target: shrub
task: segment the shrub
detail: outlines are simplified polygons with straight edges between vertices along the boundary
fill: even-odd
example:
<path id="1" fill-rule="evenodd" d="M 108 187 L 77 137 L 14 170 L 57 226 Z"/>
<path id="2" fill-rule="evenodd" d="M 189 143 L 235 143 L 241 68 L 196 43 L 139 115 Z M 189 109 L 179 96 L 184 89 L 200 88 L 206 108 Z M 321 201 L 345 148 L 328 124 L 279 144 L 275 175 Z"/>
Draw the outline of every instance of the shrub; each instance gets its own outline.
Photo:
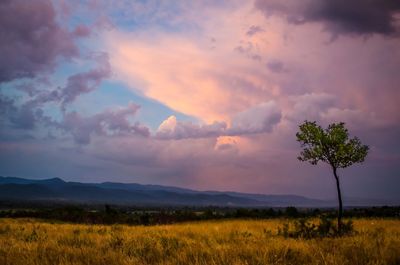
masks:
<path id="1" fill-rule="evenodd" d="M 322 237 L 333 237 L 352 234 L 354 231 L 353 222 L 350 220 L 346 222 L 344 220 L 342 223 L 342 228 L 340 234 L 334 222 L 329 218 L 325 216 L 321 216 L 318 224 L 304 218 L 296 220 L 291 223 L 284 223 L 283 226 L 278 228 L 278 234 L 287 238 L 301 238 L 308 239 Z"/>

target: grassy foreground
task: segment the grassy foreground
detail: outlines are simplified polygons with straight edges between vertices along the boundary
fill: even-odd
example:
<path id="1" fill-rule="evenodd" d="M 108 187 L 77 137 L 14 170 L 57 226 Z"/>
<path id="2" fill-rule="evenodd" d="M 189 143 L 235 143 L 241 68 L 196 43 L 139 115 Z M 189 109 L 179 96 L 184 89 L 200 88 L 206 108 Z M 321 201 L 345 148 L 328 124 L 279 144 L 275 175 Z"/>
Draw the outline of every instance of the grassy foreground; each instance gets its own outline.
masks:
<path id="1" fill-rule="evenodd" d="M 261 221 L 245 220 L 212 221 L 156 226 L 133 226 L 117 225 L 107 226 L 99 225 L 53 224 L 31 219 L 0 219 L 0 264 L 5 265 L 12 264 L 25 265 L 36 264 L 40 265 L 71 264 L 111 265 L 116 264 L 223 264 L 231 265 L 238 264 L 362 264 L 400 264 L 400 220 L 363 219 L 354 221 L 355 229 L 359 232 L 355 235 L 341 238 L 330 238 L 306 240 L 298 239 L 287 239 L 277 235 L 277 228 L 283 224 L 284 220 L 265 220 Z"/>

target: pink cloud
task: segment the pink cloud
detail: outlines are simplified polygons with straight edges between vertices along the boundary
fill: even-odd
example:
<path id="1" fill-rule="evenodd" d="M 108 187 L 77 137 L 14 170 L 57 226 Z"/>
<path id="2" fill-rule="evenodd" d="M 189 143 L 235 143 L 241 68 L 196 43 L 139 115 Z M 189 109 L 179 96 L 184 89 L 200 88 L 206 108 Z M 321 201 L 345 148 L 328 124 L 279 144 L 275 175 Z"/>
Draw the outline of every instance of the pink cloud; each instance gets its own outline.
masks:
<path id="1" fill-rule="evenodd" d="M 177 111 L 194 116 L 207 123 L 222 121 L 229 123 L 234 114 L 245 110 L 253 106 L 273 99 L 277 92 L 277 87 L 273 85 L 273 80 L 269 80 L 262 62 L 249 59 L 248 56 L 235 51 L 235 47 L 239 46 L 242 39 L 255 41 L 258 37 L 245 34 L 251 25 L 256 24 L 260 19 L 265 20 L 261 14 L 248 22 L 250 26 L 245 26 L 247 22 L 243 23 L 235 19 L 253 11 L 251 4 L 244 9 L 234 10 L 230 17 L 219 14 L 224 10 L 212 9 L 204 11 L 210 20 L 200 22 L 201 18 L 195 16 L 192 21 L 202 23 L 203 31 L 199 34 L 194 34 L 165 33 L 155 28 L 149 30 L 132 33 L 122 32 L 114 32 L 105 36 L 112 67 L 115 71 L 115 78 L 123 81 L 137 92 L 160 102 Z M 262 43 L 254 43 L 254 54 L 258 53 Z M 224 31 L 216 30 L 224 27 Z"/>

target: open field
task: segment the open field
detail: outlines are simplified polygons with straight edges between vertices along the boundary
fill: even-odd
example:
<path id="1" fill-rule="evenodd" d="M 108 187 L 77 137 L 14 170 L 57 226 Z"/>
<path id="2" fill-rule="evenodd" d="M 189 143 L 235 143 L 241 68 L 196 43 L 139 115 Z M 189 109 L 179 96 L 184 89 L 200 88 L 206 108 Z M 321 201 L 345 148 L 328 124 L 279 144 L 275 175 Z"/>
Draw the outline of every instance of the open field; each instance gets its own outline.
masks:
<path id="1" fill-rule="evenodd" d="M 355 229 L 359 232 L 355 235 L 341 238 L 330 238 L 306 240 L 300 239 L 287 239 L 277 235 L 277 229 L 285 220 L 239 220 L 209 221 L 158 226 L 94 225 L 83 225 L 45 222 L 31 219 L 0 219 L 0 264 L 5 265 L 11 264 L 20 265 L 41 264 L 45 265 L 66 264 L 94 264 L 98 265 L 127 264 L 266 264 L 391 264 L 400 264 L 400 220 L 380 219 L 363 219 L 354 221 Z"/>

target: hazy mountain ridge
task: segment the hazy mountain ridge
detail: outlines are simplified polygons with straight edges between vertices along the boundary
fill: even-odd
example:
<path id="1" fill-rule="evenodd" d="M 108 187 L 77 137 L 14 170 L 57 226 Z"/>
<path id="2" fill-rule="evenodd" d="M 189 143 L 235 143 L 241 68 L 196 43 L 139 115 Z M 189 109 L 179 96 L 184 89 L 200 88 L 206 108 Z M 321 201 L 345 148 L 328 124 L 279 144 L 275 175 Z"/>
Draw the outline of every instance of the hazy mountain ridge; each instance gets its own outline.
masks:
<path id="1" fill-rule="evenodd" d="M 17 200 L 21 201 L 28 200 L 42 200 L 87 203 L 105 203 L 139 205 L 204 206 L 232 206 L 255 207 L 277 207 L 281 206 L 314 207 L 335 206 L 335 202 L 314 199 L 296 195 L 272 195 L 232 192 L 226 191 L 199 191 L 177 187 L 156 185 L 146 185 L 134 183 L 117 183 L 113 182 L 93 183 L 67 182 L 61 179 L 56 178 L 37 180 L 12 177 L 0 177 L 0 200 Z M 359 201 L 360 206 L 366 202 Z"/>

